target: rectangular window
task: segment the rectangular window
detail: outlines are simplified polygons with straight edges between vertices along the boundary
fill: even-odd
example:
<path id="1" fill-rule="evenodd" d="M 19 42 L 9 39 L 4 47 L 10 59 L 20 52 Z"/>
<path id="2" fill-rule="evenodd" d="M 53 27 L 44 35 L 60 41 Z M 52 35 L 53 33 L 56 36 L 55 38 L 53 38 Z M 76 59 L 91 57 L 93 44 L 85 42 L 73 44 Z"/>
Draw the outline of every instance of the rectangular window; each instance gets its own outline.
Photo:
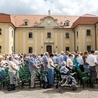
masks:
<path id="1" fill-rule="evenodd" d="M 49 31 L 47 34 L 47 38 L 51 38 L 51 33 Z"/>
<path id="2" fill-rule="evenodd" d="M 65 48 L 66 51 L 70 51 L 70 48 L 68 47 Z"/>
<path id="3" fill-rule="evenodd" d="M 33 48 L 31 47 L 28 48 L 28 53 L 32 53 L 33 52 Z"/>
<path id="4" fill-rule="evenodd" d="M 90 36 L 91 35 L 91 31 L 89 30 L 88 29 L 86 33 L 88 33 L 85 35 Z"/>
<path id="5" fill-rule="evenodd" d="M 91 46 L 89 44 L 87 47 L 87 51 L 90 52 L 91 50 Z"/>
<path id="6" fill-rule="evenodd" d="M 78 30 L 77 32 L 77 38 L 78 36 Z"/>
<path id="7" fill-rule="evenodd" d="M 2 33 L 2 29 L 0 27 L 0 36 Z"/>
<path id="8" fill-rule="evenodd" d="M 66 32 L 66 38 L 69 38 L 69 34 L 70 33 Z"/>
<path id="9" fill-rule="evenodd" d="M 28 34 L 29 38 L 33 38 L 33 33 L 31 32 L 29 32 L 29 36 Z"/>
<path id="10" fill-rule="evenodd" d="M 1 45 L 0 48 L 0 52 L 1 54 L 2 47 Z"/>

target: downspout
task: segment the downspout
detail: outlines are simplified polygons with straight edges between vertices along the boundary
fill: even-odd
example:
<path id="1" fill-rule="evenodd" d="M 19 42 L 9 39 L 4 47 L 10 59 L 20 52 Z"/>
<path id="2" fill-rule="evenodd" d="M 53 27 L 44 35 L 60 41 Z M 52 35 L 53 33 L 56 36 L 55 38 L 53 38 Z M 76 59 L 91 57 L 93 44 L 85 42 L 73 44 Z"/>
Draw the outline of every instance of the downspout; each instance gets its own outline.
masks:
<path id="1" fill-rule="evenodd" d="M 76 30 L 72 29 L 74 34 L 74 51 L 76 51 L 76 40 L 75 35 L 75 31 Z"/>
<path id="2" fill-rule="evenodd" d="M 16 27 L 14 30 L 14 55 L 15 53 L 15 37 Z"/>
<path id="3" fill-rule="evenodd" d="M 96 23 L 95 25 L 95 50 L 97 50 L 97 41 L 96 36 L 97 38 L 96 29 Z"/>

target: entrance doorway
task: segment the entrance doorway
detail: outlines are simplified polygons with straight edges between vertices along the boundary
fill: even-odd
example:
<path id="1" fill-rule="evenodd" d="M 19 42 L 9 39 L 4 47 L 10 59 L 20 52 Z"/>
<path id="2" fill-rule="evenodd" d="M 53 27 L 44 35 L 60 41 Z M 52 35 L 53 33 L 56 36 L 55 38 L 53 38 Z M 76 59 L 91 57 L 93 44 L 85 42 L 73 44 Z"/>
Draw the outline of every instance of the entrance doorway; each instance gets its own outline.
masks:
<path id="1" fill-rule="evenodd" d="M 51 45 L 47 45 L 46 47 L 46 51 L 50 54 L 52 53 L 52 46 Z"/>

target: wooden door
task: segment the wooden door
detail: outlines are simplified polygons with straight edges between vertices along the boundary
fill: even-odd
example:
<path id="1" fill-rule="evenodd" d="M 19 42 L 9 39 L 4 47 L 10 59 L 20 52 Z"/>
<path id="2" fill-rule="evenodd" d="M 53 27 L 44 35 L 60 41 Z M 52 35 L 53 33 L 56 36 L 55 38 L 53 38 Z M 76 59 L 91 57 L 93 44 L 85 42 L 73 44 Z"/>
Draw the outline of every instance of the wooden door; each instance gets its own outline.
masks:
<path id="1" fill-rule="evenodd" d="M 50 55 L 52 52 L 52 46 L 51 45 L 47 45 L 46 47 L 46 51 L 49 52 Z"/>

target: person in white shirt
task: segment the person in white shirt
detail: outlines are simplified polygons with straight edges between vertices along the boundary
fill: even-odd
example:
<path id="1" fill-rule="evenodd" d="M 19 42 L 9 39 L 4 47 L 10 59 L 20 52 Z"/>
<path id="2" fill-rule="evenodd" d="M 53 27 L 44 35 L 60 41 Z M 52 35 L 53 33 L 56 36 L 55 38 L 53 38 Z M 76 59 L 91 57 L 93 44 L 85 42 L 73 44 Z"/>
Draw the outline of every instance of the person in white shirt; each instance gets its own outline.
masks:
<path id="1" fill-rule="evenodd" d="M 90 67 L 90 74 L 92 79 L 90 80 L 92 80 L 91 85 L 92 83 L 91 87 L 94 87 L 94 85 L 93 85 L 95 82 L 97 74 L 96 71 L 96 67 L 97 63 L 96 59 L 94 55 L 94 51 L 92 49 L 91 54 L 88 55 L 87 60 L 88 63 Z"/>
<path id="2" fill-rule="evenodd" d="M 98 62 L 98 51 L 95 51 L 95 56 L 97 64 Z"/>
<path id="3" fill-rule="evenodd" d="M 16 67 L 19 71 L 20 69 L 20 68 L 23 64 L 23 63 L 19 61 L 19 56 L 16 54 L 15 53 L 13 60 L 13 61 L 16 65 Z M 17 81 L 16 79 L 17 83 L 17 87 L 18 85 L 19 80 L 20 82 L 19 73 L 17 73 L 17 74 Z"/>
<path id="4" fill-rule="evenodd" d="M 95 54 L 96 61 L 98 64 L 98 51 L 96 49 Z M 98 66 L 96 66 L 97 78 L 98 80 Z"/>
<path id="5" fill-rule="evenodd" d="M 79 53 L 81 54 L 77 57 L 77 61 L 79 64 L 79 68 L 80 68 L 83 73 L 84 71 L 83 63 L 84 65 L 84 63 L 82 55 L 83 57 L 83 53 Z"/>
<path id="6" fill-rule="evenodd" d="M 69 56 L 67 60 L 67 66 L 69 70 L 72 70 L 74 66 L 73 64 L 72 57 L 73 59 L 73 55 L 71 54 L 69 54 Z"/>
<path id="7" fill-rule="evenodd" d="M 15 84 L 17 87 L 17 80 L 16 82 L 17 78 L 17 74 L 18 68 L 17 68 L 15 63 L 13 61 L 13 57 L 10 56 L 9 59 L 9 72 L 10 80 L 10 84 Z"/>

